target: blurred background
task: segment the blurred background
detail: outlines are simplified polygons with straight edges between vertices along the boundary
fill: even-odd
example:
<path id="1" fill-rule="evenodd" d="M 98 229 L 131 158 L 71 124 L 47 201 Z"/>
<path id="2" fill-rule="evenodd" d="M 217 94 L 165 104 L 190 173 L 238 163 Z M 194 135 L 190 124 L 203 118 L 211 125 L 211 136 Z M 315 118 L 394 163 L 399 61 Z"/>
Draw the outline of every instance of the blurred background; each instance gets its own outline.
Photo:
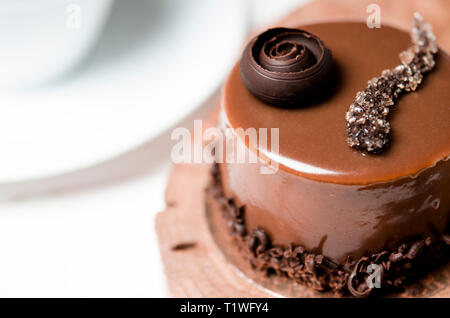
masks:
<path id="1" fill-rule="evenodd" d="M 381 22 L 409 29 L 412 12 L 419 11 L 432 24 L 441 47 L 450 51 L 450 2 L 446 0 L 225 0 L 1 0 L 0 8 L 0 297 L 81 297 L 168 297 L 154 229 L 154 215 L 164 209 L 164 190 L 170 170 L 171 131 L 176 127 L 192 127 L 193 120 L 201 118 L 217 104 L 221 83 L 239 56 L 241 48 L 250 34 L 274 23 L 293 26 L 325 19 L 349 19 L 365 21 L 367 4 L 381 4 Z M 277 22 L 298 7 L 302 9 Z"/>
<path id="2" fill-rule="evenodd" d="M 164 190 L 170 168 L 170 133 L 174 127 L 188 127 L 216 104 L 219 88 L 227 73 L 239 57 L 240 50 L 250 30 L 268 25 L 307 1 L 297 0 L 226 0 L 71 0 L 1 0 L 0 5 L 0 147 L 0 297 L 92 296 L 168 297 L 154 229 L 154 215 L 164 208 Z"/>

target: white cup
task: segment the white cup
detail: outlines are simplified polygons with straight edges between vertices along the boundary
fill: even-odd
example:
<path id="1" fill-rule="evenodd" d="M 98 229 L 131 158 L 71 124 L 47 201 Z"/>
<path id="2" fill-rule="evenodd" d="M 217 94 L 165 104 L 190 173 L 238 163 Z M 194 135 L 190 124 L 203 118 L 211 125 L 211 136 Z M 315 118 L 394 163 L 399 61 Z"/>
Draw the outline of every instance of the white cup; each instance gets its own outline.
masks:
<path id="1" fill-rule="evenodd" d="M 36 85 L 54 78 L 73 67 L 90 49 L 100 34 L 107 19 L 113 0 L 1 0 L 0 5 L 0 89 L 21 88 Z"/>

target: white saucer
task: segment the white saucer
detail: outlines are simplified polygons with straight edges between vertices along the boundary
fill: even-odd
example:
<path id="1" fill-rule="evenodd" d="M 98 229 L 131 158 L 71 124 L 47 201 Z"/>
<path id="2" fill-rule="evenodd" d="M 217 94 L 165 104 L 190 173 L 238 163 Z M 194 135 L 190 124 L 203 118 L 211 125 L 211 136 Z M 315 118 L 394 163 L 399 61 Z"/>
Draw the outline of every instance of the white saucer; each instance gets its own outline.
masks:
<path id="1" fill-rule="evenodd" d="M 36 89 L 0 95 L 0 183 L 14 182 L 56 175 L 92 165 L 132 149 L 170 128 L 191 112 L 216 90 L 237 58 L 247 30 L 247 10 L 245 1 L 237 0 L 218 1 L 200 0 L 181 1 L 175 0 L 158 1 L 116 1 L 110 20 L 97 46 L 83 64 L 74 71 L 57 81 Z"/>

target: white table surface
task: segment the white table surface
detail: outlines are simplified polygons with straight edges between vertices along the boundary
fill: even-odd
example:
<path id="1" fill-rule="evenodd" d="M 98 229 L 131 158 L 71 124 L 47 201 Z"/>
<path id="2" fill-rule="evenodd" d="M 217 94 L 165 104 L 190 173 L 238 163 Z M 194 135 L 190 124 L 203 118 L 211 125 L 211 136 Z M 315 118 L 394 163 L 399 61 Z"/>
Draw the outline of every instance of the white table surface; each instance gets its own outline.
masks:
<path id="1" fill-rule="evenodd" d="M 164 208 L 163 196 L 171 164 L 169 158 L 171 144 L 169 131 L 128 153 L 95 166 L 67 174 L 41 180 L 33 180 L 0 188 L 0 297 L 164 297 L 168 296 L 154 228 L 154 218 L 156 213 Z M 281 1 L 252 0 L 259 8 L 252 11 L 252 21 L 257 27 L 273 21 L 293 7 L 305 1 L 285 0 Z M 177 126 L 189 126 L 215 101 L 211 99 L 203 104 L 198 111 Z"/>

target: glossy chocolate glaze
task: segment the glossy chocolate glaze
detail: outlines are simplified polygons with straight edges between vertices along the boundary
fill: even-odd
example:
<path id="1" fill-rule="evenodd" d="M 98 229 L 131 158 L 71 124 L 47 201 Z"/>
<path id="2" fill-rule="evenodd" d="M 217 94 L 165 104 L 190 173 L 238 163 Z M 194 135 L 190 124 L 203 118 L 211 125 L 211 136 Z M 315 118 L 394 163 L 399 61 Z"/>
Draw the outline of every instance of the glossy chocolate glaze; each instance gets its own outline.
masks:
<path id="1" fill-rule="evenodd" d="M 396 245 L 406 238 L 443 232 L 448 225 L 450 209 L 450 160 L 446 160 L 450 155 L 450 58 L 442 52 L 438 54 L 437 65 L 417 91 L 404 96 L 395 108 L 391 121 L 395 129 L 393 146 L 381 156 L 363 156 L 346 145 L 345 114 L 357 91 L 363 89 L 367 81 L 382 71 L 399 63 L 398 54 L 410 45 L 409 34 L 383 25 L 382 29 L 369 29 L 362 23 L 331 23 L 305 26 L 301 28 L 319 36 L 331 50 L 339 71 L 339 86 L 331 97 L 323 102 L 306 108 L 288 109 L 275 108 L 258 100 L 246 89 L 240 77 L 238 64 L 232 71 L 224 87 L 222 103 L 224 123 L 233 128 L 280 128 L 279 171 L 272 175 L 260 175 L 259 164 L 220 164 L 226 195 L 234 198 L 237 204 L 245 206 L 245 218 L 249 228 L 260 226 L 268 232 L 275 244 L 296 243 L 341 263 L 350 255 L 357 257 Z"/>

